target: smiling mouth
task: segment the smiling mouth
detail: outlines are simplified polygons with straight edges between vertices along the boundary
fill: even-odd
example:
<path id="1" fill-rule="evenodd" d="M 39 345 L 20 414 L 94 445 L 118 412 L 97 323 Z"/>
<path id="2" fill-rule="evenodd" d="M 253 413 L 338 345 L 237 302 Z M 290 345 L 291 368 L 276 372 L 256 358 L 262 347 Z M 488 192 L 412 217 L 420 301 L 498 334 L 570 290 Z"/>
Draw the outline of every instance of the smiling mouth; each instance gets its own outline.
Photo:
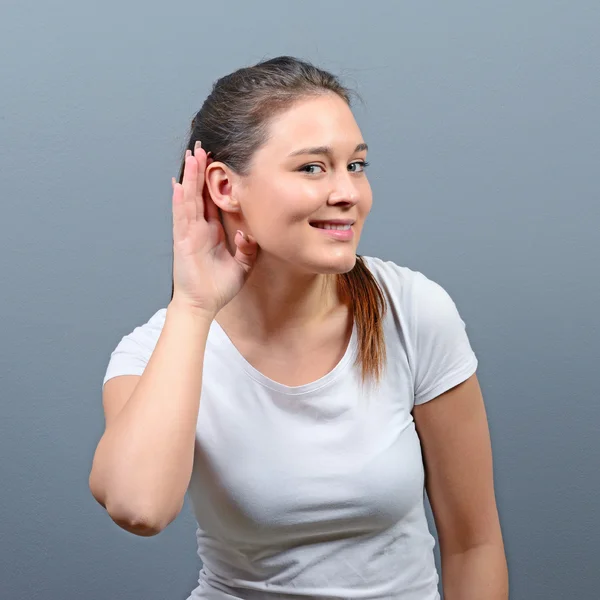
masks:
<path id="1" fill-rule="evenodd" d="M 345 225 L 341 225 L 322 223 L 311 223 L 310 226 L 321 229 L 334 230 L 346 231 L 352 228 L 351 224 Z"/>

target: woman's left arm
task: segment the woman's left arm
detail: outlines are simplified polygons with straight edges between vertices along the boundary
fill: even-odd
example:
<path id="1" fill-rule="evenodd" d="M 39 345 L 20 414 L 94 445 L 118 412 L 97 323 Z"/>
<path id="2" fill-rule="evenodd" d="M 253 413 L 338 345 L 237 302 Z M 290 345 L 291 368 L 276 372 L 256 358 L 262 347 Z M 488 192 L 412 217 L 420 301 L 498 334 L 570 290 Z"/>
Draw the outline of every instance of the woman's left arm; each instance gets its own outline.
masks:
<path id="1" fill-rule="evenodd" d="M 426 476 L 425 484 L 433 513 L 439 540 L 442 569 L 441 575 L 445 600 L 508 600 L 508 572 L 494 489 L 492 451 L 485 407 L 477 377 L 475 373 L 467 380 L 428 402 L 413 407 L 413 417 L 421 443 Z"/>

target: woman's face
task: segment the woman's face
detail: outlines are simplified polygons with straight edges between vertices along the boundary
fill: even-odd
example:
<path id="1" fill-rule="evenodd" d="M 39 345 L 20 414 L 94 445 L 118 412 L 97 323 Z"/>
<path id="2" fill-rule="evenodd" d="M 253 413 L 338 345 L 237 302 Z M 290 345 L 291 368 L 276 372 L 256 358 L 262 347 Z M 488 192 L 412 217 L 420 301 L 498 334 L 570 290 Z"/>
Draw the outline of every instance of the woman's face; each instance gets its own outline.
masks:
<path id="1" fill-rule="evenodd" d="M 276 117 L 270 124 L 268 142 L 254 154 L 248 176 L 241 178 L 232 187 L 232 196 L 238 203 L 240 220 L 238 224 L 254 237 L 261 249 L 261 254 L 302 272 L 327 274 L 348 272 L 355 266 L 357 248 L 364 222 L 372 207 L 372 193 L 364 168 L 367 151 L 359 128 L 347 103 L 334 93 L 300 101 L 287 111 Z M 351 223 L 349 231 L 329 231 L 315 226 L 315 221 L 346 220 Z"/>

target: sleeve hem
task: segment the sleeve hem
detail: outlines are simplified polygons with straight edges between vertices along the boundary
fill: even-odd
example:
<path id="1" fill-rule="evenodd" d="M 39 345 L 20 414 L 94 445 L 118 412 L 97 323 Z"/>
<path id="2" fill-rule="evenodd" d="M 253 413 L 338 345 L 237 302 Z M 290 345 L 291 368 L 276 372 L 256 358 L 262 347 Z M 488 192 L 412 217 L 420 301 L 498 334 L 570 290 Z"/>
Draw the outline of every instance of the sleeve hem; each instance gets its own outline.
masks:
<path id="1" fill-rule="evenodd" d="M 414 405 L 417 405 L 425 403 L 433 399 L 457 385 L 463 382 L 476 372 L 478 365 L 478 359 L 474 354 L 468 364 L 462 369 L 447 376 L 437 385 L 426 392 L 414 397 Z"/>
<path id="2" fill-rule="evenodd" d="M 102 384 L 103 389 L 107 381 L 115 377 L 123 375 L 133 375 L 140 376 L 144 373 L 144 368 L 129 367 L 125 370 L 111 370 L 111 372 L 106 374 Z"/>

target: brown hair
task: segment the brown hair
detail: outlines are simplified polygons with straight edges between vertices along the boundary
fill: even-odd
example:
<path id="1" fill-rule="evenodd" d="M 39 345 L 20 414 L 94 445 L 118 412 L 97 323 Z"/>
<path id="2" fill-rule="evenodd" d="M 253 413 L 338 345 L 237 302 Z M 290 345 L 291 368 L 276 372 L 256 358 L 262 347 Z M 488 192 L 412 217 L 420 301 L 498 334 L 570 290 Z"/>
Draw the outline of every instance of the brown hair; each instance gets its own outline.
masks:
<path id="1" fill-rule="evenodd" d="M 217 80 L 213 85 L 211 92 L 193 119 L 179 174 L 179 182 L 182 183 L 186 149 L 192 150 L 197 139 L 215 161 L 223 162 L 240 175 L 248 175 L 252 156 L 268 140 L 268 128 L 272 117 L 288 109 L 300 99 L 327 93 L 335 93 L 346 101 L 350 107 L 352 91 L 342 85 L 336 76 L 309 63 L 289 56 L 280 56 L 236 71 Z M 380 380 L 386 357 L 382 321 L 386 308 L 385 298 L 377 282 L 365 264 L 361 256 L 357 255 L 356 264 L 350 272 L 337 275 L 338 294 L 349 301 L 358 333 L 359 350 L 355 365 L 362 367 L 362 383 L 368 378 Z M 173 282 L 171 299 L 174 291 Z"/>

